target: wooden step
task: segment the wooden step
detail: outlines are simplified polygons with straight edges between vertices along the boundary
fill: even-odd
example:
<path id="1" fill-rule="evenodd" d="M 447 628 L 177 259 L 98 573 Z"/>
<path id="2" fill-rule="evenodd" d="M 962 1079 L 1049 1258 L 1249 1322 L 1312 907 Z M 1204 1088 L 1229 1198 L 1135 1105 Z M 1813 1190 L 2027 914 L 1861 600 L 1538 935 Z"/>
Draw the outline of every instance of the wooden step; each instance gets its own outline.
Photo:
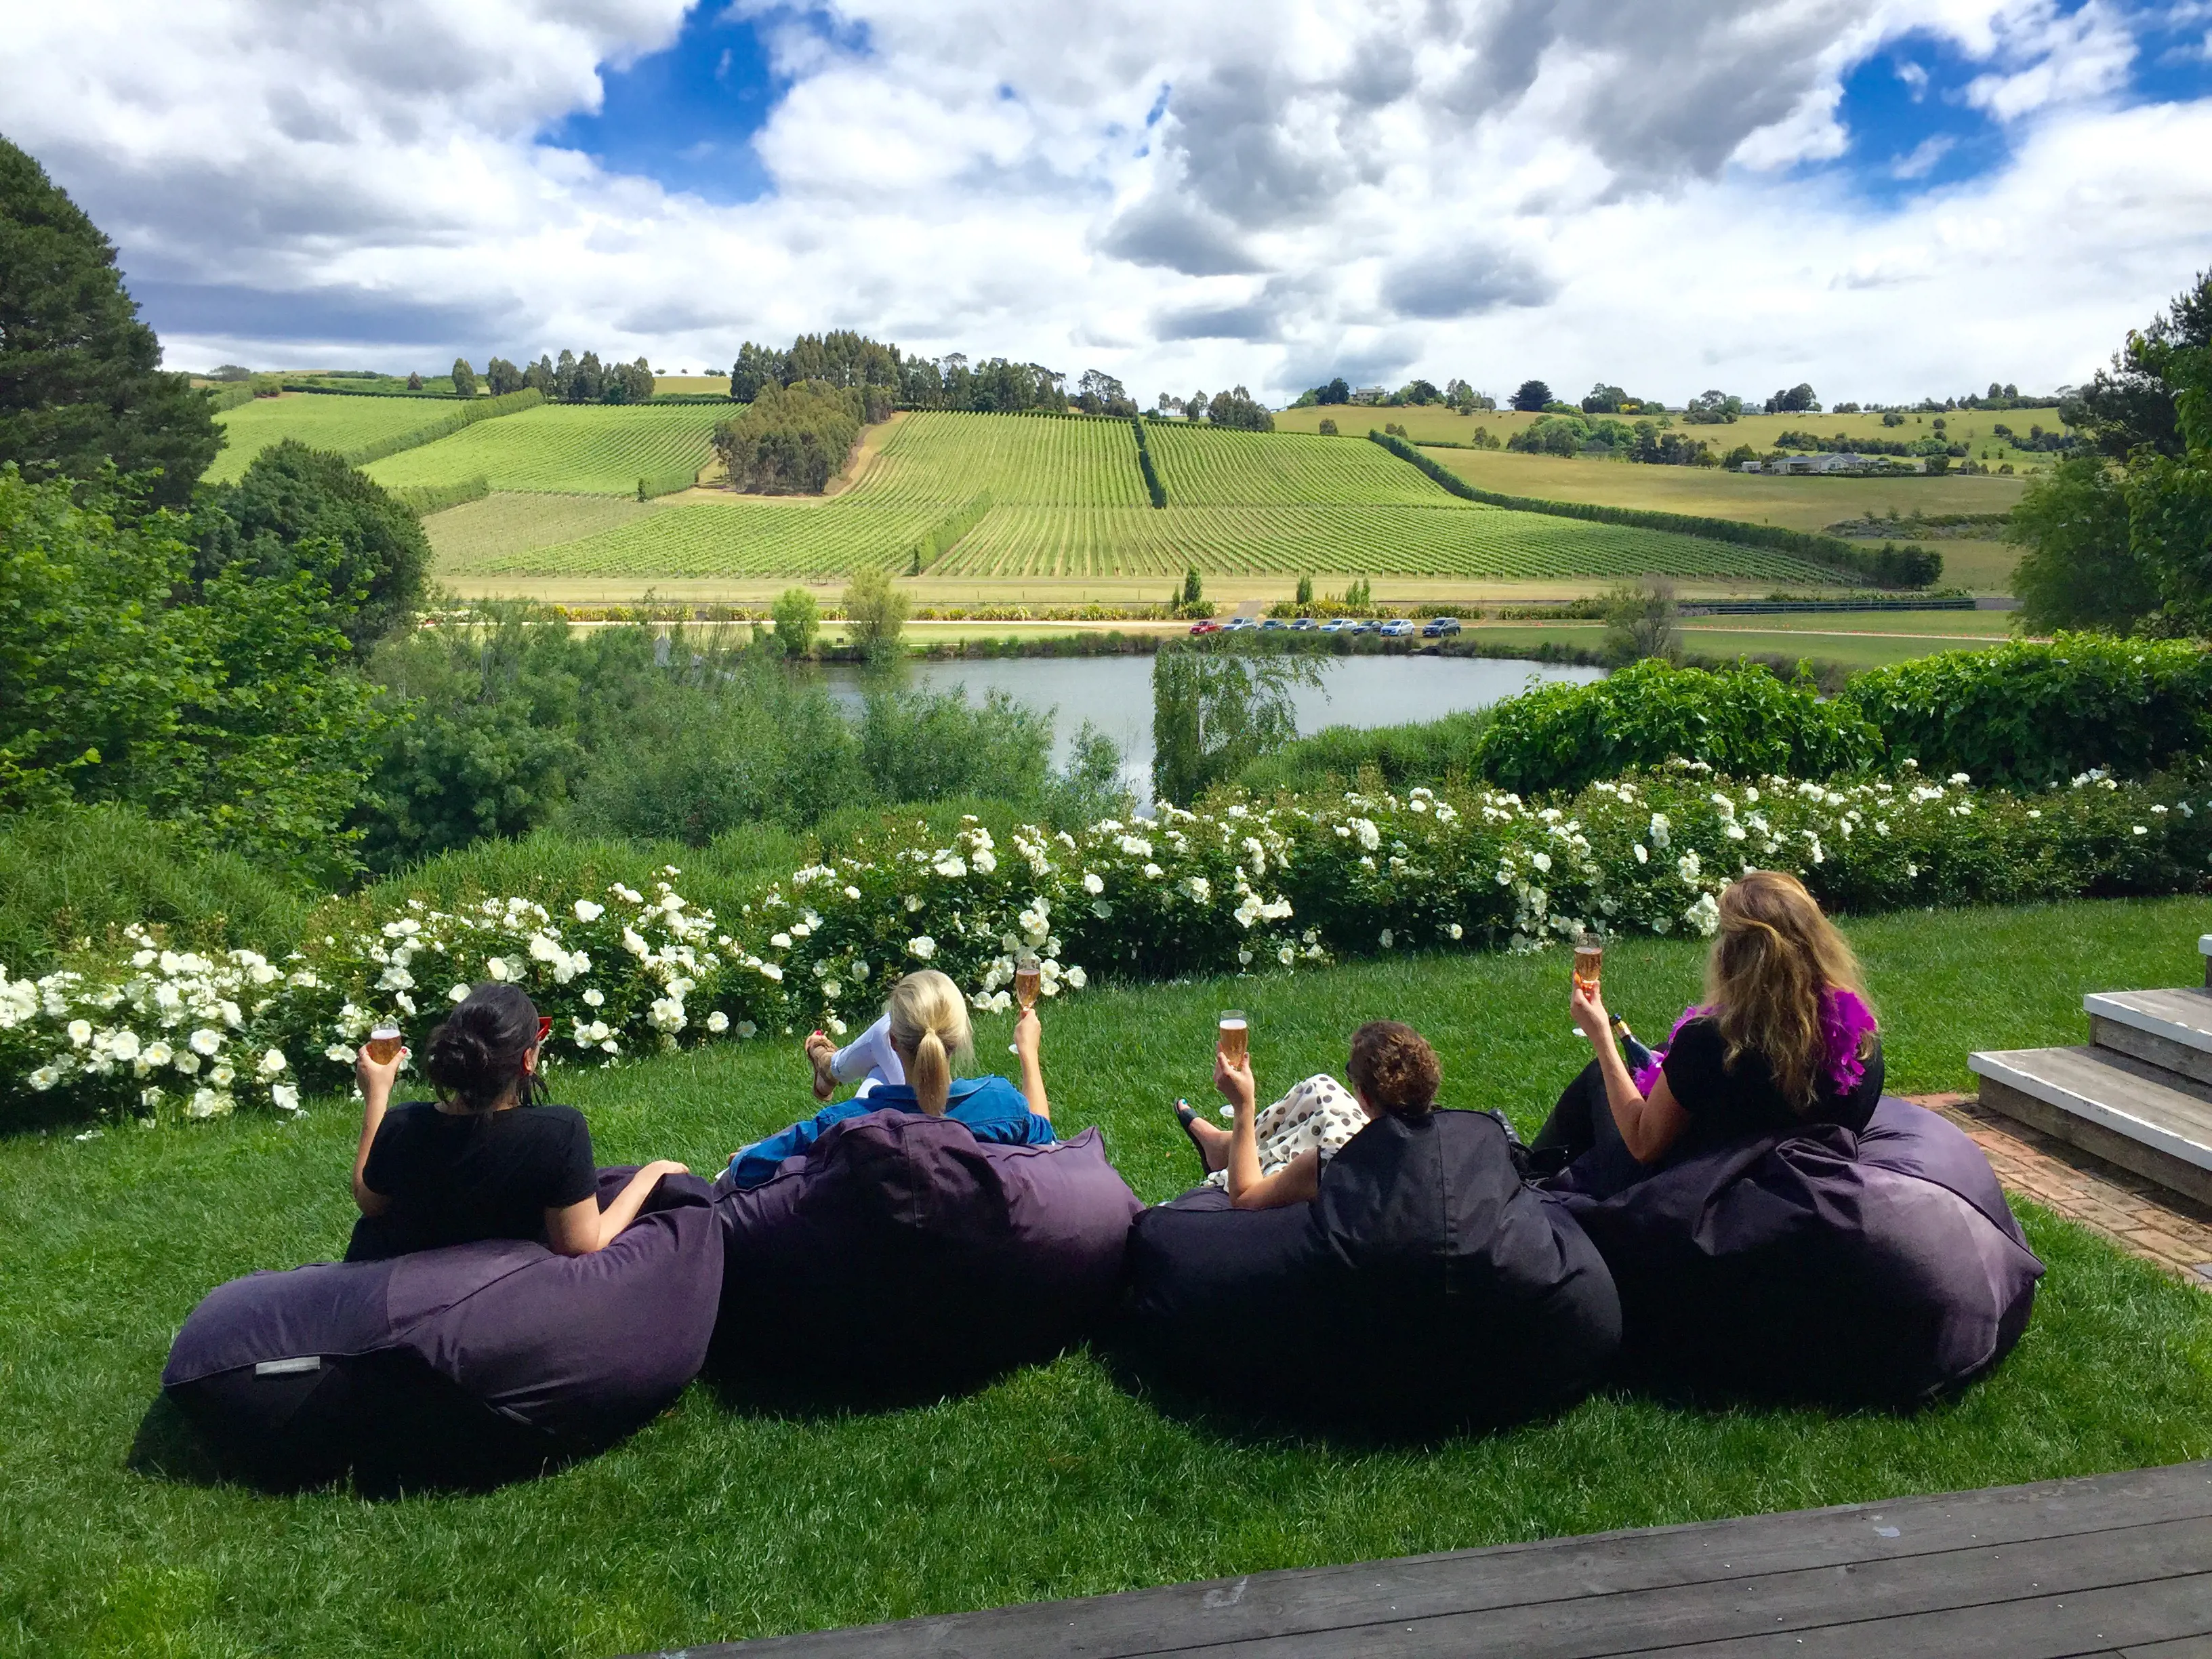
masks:
<path id="1" fill-rule="evenodd" d="M 2083 1001 L 2090 1018 L 2092 1042 L 2097 1046 L 2114 1049 L 2198 1082 L 2212 1086 L 2212 990 L 2187 988 L 2088 994 Z"/>
<path id="2" fill-rule="evenodd" d="M 1972 1054 L 1968 1067 L 1982 1079 L 1981 1103 L 2203 1202 L 2212 1203 L 2212 1087 L 2110 1048 L 2081 1047 Z"/>

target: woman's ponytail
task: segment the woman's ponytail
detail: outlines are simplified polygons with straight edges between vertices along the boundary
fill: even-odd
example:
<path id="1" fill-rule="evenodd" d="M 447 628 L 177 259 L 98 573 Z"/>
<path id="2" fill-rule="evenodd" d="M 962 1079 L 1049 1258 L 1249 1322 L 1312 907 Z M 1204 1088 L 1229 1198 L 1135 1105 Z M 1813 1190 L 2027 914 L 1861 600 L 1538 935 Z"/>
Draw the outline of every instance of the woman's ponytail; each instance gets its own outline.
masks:
<path id="1" fill-rule="evenodd" d="M 908 1079 L 921 1110 L 931 1116 L 941 1115 L 945 1111 L 955 1063 L 965 1060 L 972 1052 L 972 1036 L 965 1000 L 954 981 L 937 969 L 922 969 L 901 978 L 893 988 L 886 1005 L 893 1044 L 907 1060 Z"/>

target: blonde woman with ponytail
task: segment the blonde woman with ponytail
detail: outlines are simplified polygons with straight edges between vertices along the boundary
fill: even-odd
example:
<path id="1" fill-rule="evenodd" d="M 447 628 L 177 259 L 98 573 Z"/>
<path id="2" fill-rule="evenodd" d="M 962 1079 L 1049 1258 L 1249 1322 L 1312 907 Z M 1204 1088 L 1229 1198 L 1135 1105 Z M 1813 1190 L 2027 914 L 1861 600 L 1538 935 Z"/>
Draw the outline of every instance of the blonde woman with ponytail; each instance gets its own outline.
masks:
<path id="1" fill-rule="evenodd" d="M 1877 1025 L 1852 951 L 1802 884 L 1789 873 L 1753 870 L 1720 895 L 1717 932 L 1708 962 L 1705 1004 L 1686 1008 L 1659 1054 L 1638 1053 L 1633 1072 L 1615 1045 L 1610 1017 L 1598 991 L 1572 986 L 1570 1011 L 1597 1052 L 1593 1064 L 1568 1088 L 1530 1150 L 1539 1169 L 1577 1162 L 1577 1187 L 1616 1192 L 1673 1159 L 1715 1146 L 1820 1124 L 1863 1130 L 1881 1096 L 1885 1070 Z"/>
<path id="2" fill-rule="evenodd" d="M 890 1066 L 874 1073 L 863 1093 L 825 1107 L 813 1116 L 737 1152 L 719 1184 L 725 1190 L 757 1187 L 773 1177 L 787 1158 L 802 1157 L 827 1128 L 845 1118 L 889 1109 L 954 1119 L 964 1124 L 978 1140 L 1010 1145 L 1044 1145 L 1056 1139 L 1040 1063 L 1041 1025 L 1034 1009 L 1022 1012 L 1013 1032 L 1023 1078 L 1018 1090 L 1002 1076 L 958 1076 L 972 1058 L 973 1044 L 967 1002 L 954 981 L 938 969 L 923 969 L 906 975 L 893 985 L 880 1025 L 896 1066 L 897 1081 L 886 1080 Z"/>

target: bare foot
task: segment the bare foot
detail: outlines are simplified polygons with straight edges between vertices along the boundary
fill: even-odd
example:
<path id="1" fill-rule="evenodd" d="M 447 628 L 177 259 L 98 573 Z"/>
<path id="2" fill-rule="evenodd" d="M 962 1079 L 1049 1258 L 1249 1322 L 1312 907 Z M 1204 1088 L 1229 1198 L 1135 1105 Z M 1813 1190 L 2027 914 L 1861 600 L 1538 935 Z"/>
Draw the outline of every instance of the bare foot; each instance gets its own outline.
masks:
<path id="1" fill-rule="evenodd" d="M 833 1043 L 822 1033 L 818 1031 L 810 1034 L 804 1048 L 814 1071 L 812 1087 L 817 1099 L 827 1103 L 836 1091 L 837 1081 L 830 1067 L 836 1051 Z"/>
<path id="2" fill-rule="evenodd" d="M 1188 1106 L 1178 1107 L 1177 1115 L 1182 1127 L 1198 1151 L 1204 1170 L 1209 1175 L 1225 1167 L 1231 1137 L 1229 1133 L 1206 1122 Z"/>

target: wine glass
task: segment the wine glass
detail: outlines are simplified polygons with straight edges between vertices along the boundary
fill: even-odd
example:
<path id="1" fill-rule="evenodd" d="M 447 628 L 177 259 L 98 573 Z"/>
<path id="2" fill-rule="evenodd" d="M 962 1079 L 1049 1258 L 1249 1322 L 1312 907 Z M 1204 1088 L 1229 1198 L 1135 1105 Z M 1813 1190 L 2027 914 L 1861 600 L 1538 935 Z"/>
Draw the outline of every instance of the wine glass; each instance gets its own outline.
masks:
<path id="1" fill-rule="evenodd" d="M 1034 951 L 1025 948 L 1016 955 L 1014 965 L 1013 985 L 1016 1000 L 1021 1011 L 1026 1012 L 1033 1008 L 1038 996 L 1041 980 L 1041 963 Z M 1018 1054 L 1018 1044 L 1010 1044 L 1009 1052 Z"/>

